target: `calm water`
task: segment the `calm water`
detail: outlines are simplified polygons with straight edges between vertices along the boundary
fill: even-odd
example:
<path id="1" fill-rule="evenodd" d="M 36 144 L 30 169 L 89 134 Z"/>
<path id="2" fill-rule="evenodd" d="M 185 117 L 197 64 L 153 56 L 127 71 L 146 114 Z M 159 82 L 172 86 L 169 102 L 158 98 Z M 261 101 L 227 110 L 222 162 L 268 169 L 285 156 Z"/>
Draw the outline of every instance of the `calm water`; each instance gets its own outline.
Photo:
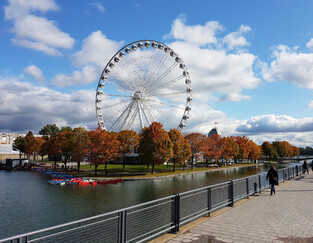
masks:
<path id="1" fill-rule="evenodd" d="M 258 173 L 267 169 L 260 165 L 251 167 L 239 168 L 230 168 L 225 170 L 166 178 L 150 180 L 126 181 L 118 184 L 114 184 L 91 186 L 66 185 L 62 186 L 51 185 L 47 182 L 51 177 L 45 174 L 37 172 L 0 171 L 0 239 L 11 236 L 79 219 L 122 208 L 155 199 L 181 192 L 246 176 Z"/>

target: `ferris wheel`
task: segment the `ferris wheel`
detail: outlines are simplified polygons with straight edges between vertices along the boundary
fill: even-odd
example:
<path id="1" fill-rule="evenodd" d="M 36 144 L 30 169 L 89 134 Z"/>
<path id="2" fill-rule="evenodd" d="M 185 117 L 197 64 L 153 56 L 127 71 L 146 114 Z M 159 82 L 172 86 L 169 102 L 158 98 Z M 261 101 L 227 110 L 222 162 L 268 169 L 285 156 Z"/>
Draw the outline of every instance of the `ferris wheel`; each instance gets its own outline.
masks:
<path id="1" fill-rule="evenodd" d="M 162 123 L 165 129 L 176 128 L 180 130 L 184 128 L 191 109 L 192 96 L 192 92 L 190 76 L 184 63 L 177 53 L 165 44 L 152 40 L 141 40 L 129 44 L 120 49 L 110 60 L 105 67 L 98 82 L 95 101 L 98 124 L 101 128 L 110 131 L 130 130 L 141 131 L 142 128 L 149 126 L 152 122 L 157 121 Z"/>

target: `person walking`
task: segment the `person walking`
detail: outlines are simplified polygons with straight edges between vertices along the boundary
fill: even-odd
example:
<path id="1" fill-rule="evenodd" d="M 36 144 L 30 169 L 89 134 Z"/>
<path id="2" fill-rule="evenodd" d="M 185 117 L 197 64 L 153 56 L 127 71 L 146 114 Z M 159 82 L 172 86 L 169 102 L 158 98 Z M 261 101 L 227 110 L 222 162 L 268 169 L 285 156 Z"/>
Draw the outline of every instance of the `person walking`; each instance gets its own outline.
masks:
<path id="1" fill-rule="evenodd" d="M 268 179 L 271 186 L 271 190 L 270 195 L 272 196 L 274 192 L 275 195 L 275 185 L 278 185 L 278 174 L 276 169 L 274 165 L 273 164 L 267 173 L 266 178 L 267 181 Z"/>
<path id="2" fill-rule="evenodd" d="M 312 160 L 310 165 L 313 172 L 313 160 Z"/>
<path id="3" fill-rule="evenodd" d="M 308 161 L 304 160 L 303 167 L 303 174 L 305 174 L 306 170 L 309 175 L 309 172 L 307 162 Z"/>

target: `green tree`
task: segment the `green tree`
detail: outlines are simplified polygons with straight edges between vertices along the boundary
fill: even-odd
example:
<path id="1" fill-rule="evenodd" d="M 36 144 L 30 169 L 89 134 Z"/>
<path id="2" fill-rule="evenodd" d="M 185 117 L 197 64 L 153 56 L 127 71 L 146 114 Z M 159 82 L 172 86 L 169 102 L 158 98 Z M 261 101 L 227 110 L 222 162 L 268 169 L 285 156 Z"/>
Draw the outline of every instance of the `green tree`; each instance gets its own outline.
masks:
<path id="1" fill-rule="evenodd" d="M 25 150 L 26 148 L 26 141 L 25 137 L 19 137 L 15 139 L 13 144 L 12 147 L 14 151 L 19 151 L 20 159 L 22 155 L 22 154 L 26 152 Z"/>
<path id="2" fill-rule="evenodd" d="M 67 126 L 62 126 L 60 130 L 60 132 L 72 132 L 73 130 L 71 127 Z"/>
<path id="3" fill-rule="evenodd" d="M 172 143 L 168 134 L 163 128 L 162 124 L 158 122 L 153 122 L 149 127 L 145 127 L 142 131 L 141 137 L 139 145 L 139 154 L 140 160 L 147 164 L 147 169 L 151 163 L 152 167 L 151 173 L 154 173 L 154 165 L 159 165 L 163 163 L 168 161 L 170 157 L 172 157 L 173 152 L 172 147 Z"/>
<path id="4" fill-rule="evenodd" d="M 42 135 L 46 137 L 50 137 L 59 133 L 60 131 L 60 129 L 55 125 L 57 124 L 48 124 L 44 126 L 39 132 L 40 135 Z"/>

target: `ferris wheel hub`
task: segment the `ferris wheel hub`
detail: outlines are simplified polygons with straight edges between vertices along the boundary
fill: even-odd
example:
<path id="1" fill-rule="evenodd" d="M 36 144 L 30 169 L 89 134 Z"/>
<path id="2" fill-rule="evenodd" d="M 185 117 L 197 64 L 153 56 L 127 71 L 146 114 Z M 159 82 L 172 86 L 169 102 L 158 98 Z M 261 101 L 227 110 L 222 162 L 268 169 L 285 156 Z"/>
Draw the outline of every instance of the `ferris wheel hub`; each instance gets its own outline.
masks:
<path id="1" fill-rule="evenodd" d="M 133 96 L 132 99 L 135 100 L 141 100 L 143 96 L 142 95 L 141 91 L 136 91 Z"/>

